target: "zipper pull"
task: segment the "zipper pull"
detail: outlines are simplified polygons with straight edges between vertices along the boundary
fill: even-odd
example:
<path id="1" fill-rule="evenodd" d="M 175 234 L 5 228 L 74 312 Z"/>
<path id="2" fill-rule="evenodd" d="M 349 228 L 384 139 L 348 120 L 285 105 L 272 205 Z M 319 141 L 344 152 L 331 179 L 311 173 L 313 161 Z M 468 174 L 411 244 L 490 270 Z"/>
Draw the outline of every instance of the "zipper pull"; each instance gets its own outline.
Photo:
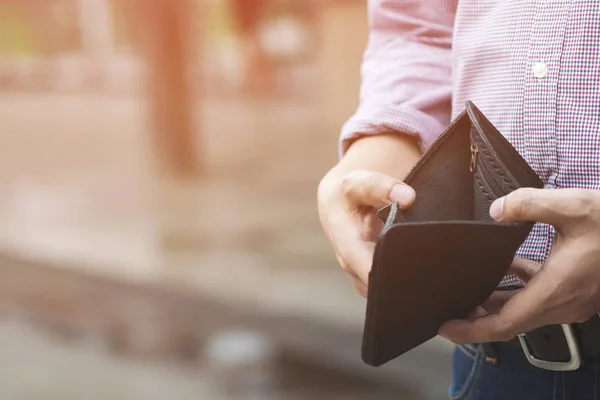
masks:
<path id="1" fill-rule="evenodd" d="M 476 144 L 472 141 L 470 146 L 471 154 L 470 168 L 470 172 L 475 172 L 476 166 L 477 166 L 478 152 L 478 148 Z"/>

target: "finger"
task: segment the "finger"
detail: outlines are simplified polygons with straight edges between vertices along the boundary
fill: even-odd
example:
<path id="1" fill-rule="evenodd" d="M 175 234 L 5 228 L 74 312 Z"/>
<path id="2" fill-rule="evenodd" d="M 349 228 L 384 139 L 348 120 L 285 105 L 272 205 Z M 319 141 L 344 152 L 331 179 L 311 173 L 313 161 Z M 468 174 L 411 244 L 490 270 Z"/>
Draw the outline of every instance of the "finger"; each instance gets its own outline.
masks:
<path id="1" fill-rule="evenodd" d="M 367 298 L 368 294 L 368 287 L 357 275 L 350 273 L 350 276 L 354 284 L 355 289 L 362 297 Z"/>
<path id="2" fill-rule="evenodd" d="M 384 221 L 379 218 L 376 213 L 372 212 L 364 216 L 364 220 L 363 224 L 359 227 L 360 236 L 363 241 L 372 242 L 376 242 L 378 239 L 384 227 Z"/>
<path id="3" fill-rule="evenodd" d="M 510 298 L 515 295 L 515 291 L 496 291 L 480 306 L 475 308 L 464 321 L 468 321 L 471 322 L 475 320 L 498 312 Z M 454 327 L 457 321 L 449 321 L 440 328 L 439 333 L 442 336 L 453 341 L 457 341 L 459 339 L 453 337 L 453 333 Z M 466 342 L 461 344 L 466 344 Z"/>
<path id="4" fill-rule="evenodd" d="M 598 195 L 590 191 L 579 189 L 560 189 L 554 190 L 526 188 L 521 188 L 494 202 L 490 209 L 490 214 L 495 220 L 509 222 L 524 221 L 541 222 L 561 227 L 572 221 L 588 217 L 598 202 Z"/>
<path id="5" fill-rule="evenodd" d="M 399 180 L 388 175 L 376 172 L 362 170 L 358 170 L 350 173 L 343 179 L 342 186 L 345 196 L 353 206 L 358 207 L 367 206 L 375 208 L 380 208 L 392 203 L 397 203 L 403 207 L 407 207 L 413 203 L 416 196 L 413 189 Z"/>
<path id="6" fill-rule="evenodd" d="M 496 291 L 480 306 L 476 307 L 476 308 L 465 320 L 471 321 L 485 316 L 489 314 L 498 312 L 502 308 L 506 302 L 516 294 L 516 291 Z"/>
<path id="7" fill-rule="evenodd" d="M 488 311 L 483 306 L 480 306 L 476 307 L 466 319 L 466 320 L 471 321 L 475 319 L 480 318 L 488 314 Z"/>
<path id="8" fill-rule="evenodd" d="M 519 290 L 512 290 L 510 291 L 496 291 L 483 303 L 481 307 L 486 310 L 486 314 L 495 313 L 499 312 L 509 300 L 517 294 Z"/>
<path id="9" fill-rule="evenodd" d="M 526 282 L 530 281 L 542 268 L 542 264 L 538 263 L 534 261 L 520 258 L 515 258 L 508 272 L 516 276 L 522 280 Z"/>
<path id="10" fill-rule="evenodd" d="M 359 241 L 355 247 L 350 249 L 344 256 L 344 258 L 350 269 L 363 283 L 368 284 L 369 273 L 372 267 L 373 257 L 375 244 L 373 243 L 363 241 Z"/>
<path id="11" fill-rule="evenodd" d="M 355 288 L 358 293 L 363 297 L 367 298 L 367 283 L 362 280 L 352 269 L 348 263 L 346 262 L 338 255 L 337 258 L 340 265 L 348 274 L 352 280 Z"/>
<path id="12" fill-rule="evenodd" d="M 548 289 L 544 287 L 544 282 L 536 281 L 529 284 L 526 289 L 521 290 L 505 303 L 498 313 L 492 313 L 480 318 L 472 320 L 457 320 L 446 323 L 440 329 L 439 334 L 455 343 L 460 344 L 494 342 L 503 342 L 511 340 L 519 334 L 530 331 L 542 325 L 539 318 L 546 313 L 545 305 L 548 295 Z"/>
<path id="13" fill-rule="evenodd" d="M 352 221 L 350 218 L 345 218 L 339 222 L 340 233 L 333 242 L 336 248 L 336 255 L 339 263 L 345 271 L 357 277 L 364 283 L 368 284 L 368 276 L 372 266 L 375 243 L 363 240 L 363 234 Z"/>

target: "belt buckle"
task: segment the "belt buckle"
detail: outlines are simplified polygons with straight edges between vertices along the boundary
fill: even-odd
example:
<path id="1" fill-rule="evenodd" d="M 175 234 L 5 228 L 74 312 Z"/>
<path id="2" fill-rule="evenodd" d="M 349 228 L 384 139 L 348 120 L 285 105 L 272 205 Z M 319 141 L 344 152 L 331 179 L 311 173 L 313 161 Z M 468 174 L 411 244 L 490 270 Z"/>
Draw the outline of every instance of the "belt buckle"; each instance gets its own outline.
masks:
<path id="1" fill-rule="evenodd" d="M 569 324 L 562 324 L 561 326 L 563 330 L 571 358 L 566 362 L 555 362 L 542 360 L 535 357 L 530 350 L 526 340 L 526 334 L 522 334 L 518 335 L 521 346 L 529 362 L 536 367 L 546 370 L 563 372 L 577 370 L 581 364 L 581 356 L 579 346 L 576 340 L 572 326 Z"/>

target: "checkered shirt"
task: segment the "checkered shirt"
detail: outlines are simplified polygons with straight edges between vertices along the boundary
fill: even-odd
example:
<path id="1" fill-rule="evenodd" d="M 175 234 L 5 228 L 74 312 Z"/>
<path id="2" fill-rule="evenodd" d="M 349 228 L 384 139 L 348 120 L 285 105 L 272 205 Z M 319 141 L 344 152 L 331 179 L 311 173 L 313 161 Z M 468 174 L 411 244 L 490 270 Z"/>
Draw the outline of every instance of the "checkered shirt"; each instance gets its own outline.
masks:
<path id="1" fill-rule="evenodd" d="M 600 0 L 369 0 L 370 35 L 362 67 L 362 82 L 359 108 L 343 127 L 340 142 L 340 156 L 344 153 L 350 142 L 360 136 L 392 131 L 418 137 L 423 151 L 463 109 L 466 99 L 473 101 L 515 147 L 550 188 L 575 188 L 600 189 Z M 553 227 L 538 222 L 517 255 L 542 263 L 549 254 L 555 232 Z M 502 284 L 519 284 L 518 279 L 508 276 Z"/>

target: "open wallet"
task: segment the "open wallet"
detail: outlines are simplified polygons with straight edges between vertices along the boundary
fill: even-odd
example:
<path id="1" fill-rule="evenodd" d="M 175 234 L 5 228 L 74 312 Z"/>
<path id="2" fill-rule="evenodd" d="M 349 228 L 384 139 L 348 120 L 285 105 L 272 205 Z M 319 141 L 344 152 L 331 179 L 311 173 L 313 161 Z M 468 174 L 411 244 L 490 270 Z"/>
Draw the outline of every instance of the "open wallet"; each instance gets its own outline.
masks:
<path id="1" fill-rule="evenodd" d="M 405 178 L 405 182 L 416 190 L 417 199 L 410 208 L 401 211 L 396 203 L 379 210 L 378 216 L 386 222 L 376 244 L 372 268 L 369 277 L 367 305 L 362 347 L 362 358 L 367 365 L 380 366 L 435 337 L 441 325 L 450 320 L 465 318 L 494 292 L 507 273 L 517 251 L 529 234 L 535 223 L 498 223 L 489 216 L 489 209 L 493 201 L 521 187 L 543 188 L 543 182 L 515 149 L 470 100 L 465 109 L 446 129 L 430 147 Z"/>

